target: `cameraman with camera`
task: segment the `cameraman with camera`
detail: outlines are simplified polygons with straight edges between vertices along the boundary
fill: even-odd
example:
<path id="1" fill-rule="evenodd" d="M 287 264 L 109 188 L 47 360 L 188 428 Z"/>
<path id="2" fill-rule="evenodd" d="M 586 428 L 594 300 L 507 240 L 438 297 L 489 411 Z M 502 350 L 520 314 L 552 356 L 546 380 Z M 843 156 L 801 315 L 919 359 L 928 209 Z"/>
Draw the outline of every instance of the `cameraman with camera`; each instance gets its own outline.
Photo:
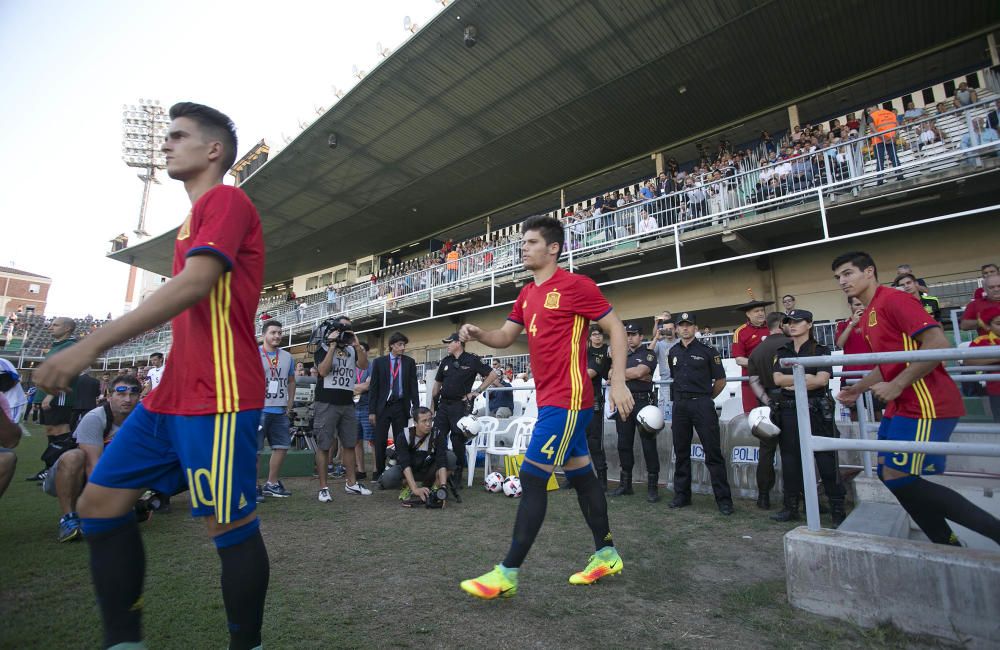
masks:
<path id="1" fill-rule="evenodd" d="M 660 373 L 660 382 L 670 378 L 670 368 L 667 362 L 670 349 L 679 342 L 675 334 L 675 325 L 670 311 L 665 310 L 655 318 L 654 327 L 654 336 L 648 344 L 648 349 L 655 352 Z M 670 393 L 668 385 L 660 385 L 658 392 L 658 403 L 664 415 L 664 422 L 672 422 L 672 408 L 673 404 L 669 397 Z"/>
<path id="2" fill-rule="evenodd" d="M 318 501 L 325 503 L 333 501 L 327 483 L 327 470 L 328 454 L 336 436 L 341 446 L 342 460 L 347 476 L 345 491 L 349 494 L 369 496 L 372 492 L 357 481 L 356 474 L 355 445 L 357 441 L 358 425 L 354 402 L 354 390 L 357 376 L 355 371 L 369 367 L 367 353 L 359 343 L 351 328 L 351 320 L 344 316 L 324 321 L 317 327 L 310 342 L 315 346 L 314 359 L 318 373 L 314 402 L 314 432 L 316 448 L 316 469 L 319 482 Z"/>
<path id="3" fill-rule="evenodd" d="M 456 455 L 448 449 L 448 430 L 433 427 L 434 417 L 429 408 L 417 407 L 414 427 L 406 429 L 394 440 L 397 464 L 387 469 L 378 480 L 383 489 L 391 489 L 405 484 L 401 497 L 403 507 L 412 507 L 423 503 L 429 508 L 442 507 L 446 499 L 449 474 L 453 472 L 457 462 Z"/>

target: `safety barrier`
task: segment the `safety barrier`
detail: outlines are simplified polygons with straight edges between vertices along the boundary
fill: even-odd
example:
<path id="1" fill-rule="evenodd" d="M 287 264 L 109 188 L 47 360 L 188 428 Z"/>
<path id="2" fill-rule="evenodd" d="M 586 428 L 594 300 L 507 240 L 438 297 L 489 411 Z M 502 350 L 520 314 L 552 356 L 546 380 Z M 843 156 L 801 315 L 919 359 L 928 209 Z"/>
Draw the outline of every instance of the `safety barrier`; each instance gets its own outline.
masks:
<path id="1" fill-rule="evenodd" d="M 844 364 L 857 365 L 913 362 L 993 359 L 998 355 L 995 348 L 951 348 L 941 349 L 847 355 L 786 358 L 779 361 L 783 367 L 792 367 L 793 373 L 797 418 L 800 440 L 803 482 L 805 495 L 807 523 L 809 530 L 818 531 L 820 526 L 814 455 L 818 451 L 855 450 L 865 452 L 893 452 L 1000 457 L 1000 444 L 944 442 L 919 442 L 867 439 L 866 435 L 872 430 L 867 421 L 859 424 L 862 428 L 862 438 L 854 440 L 813 436 L 810 421 L 806 383 L 806 368 Z M 955 431 L 1000 433 L 1000 425 L 959 425 Z M 1000 379 L 1000 375 L 989 374 L 972 377 L 954 377 L 960 381 L 976 381 Z M 869 454 L 864 461 L 870 472 L 871 462 Z M 859 420 L 863 410 L 859 408 Z"/>

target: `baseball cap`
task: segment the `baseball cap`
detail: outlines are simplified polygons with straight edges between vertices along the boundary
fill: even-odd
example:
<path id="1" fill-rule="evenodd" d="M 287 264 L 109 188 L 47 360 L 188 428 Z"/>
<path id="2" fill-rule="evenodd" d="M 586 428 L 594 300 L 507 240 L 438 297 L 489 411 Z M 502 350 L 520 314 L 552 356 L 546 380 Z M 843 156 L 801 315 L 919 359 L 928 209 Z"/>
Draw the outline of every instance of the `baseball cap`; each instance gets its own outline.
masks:
<path id="1" fill-rule="evenodd" d="M 810 311 L 802 309 L 793 309 L 784 316 L 783 323 L 791 321 L 804 321 L 813 322 L 813 315 Z"/>
<path id="2" fill-rule="evenodd" d="M 442 339 L 442 343 L 449 343 L 455 341 L 460 341 L 460 338 L 458 332 L 455 332 L 447 337 Z"/>
<path id="3" fill-rule="evenodd" d="M 692 324 L 696 324 L 696 319 L 694 313 L 687 312 L 683 312 L 678 315 L 674 317 L 673 322 L 678 325 L 685 322 Z"/>
<path id="4" fill-rule="evenodd" d="M 625 324 L 625 330 L 627 334 L 642 334 L 642 328 L 638 323 L 634 322 L 629 322 Z"/>

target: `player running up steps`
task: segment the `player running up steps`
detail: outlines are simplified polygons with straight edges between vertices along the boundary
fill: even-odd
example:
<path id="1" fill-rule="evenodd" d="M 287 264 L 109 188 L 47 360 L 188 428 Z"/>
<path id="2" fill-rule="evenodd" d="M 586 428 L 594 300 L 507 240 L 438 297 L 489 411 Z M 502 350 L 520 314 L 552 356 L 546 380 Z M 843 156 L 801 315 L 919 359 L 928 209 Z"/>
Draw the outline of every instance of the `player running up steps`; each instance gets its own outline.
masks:
<path id="1" fill-rule="evenodd" d="M 565 236 L 559 221 L 549 217 L 530 217 L 522 226 L 521 252 L 525 268 L 533 273 L 535 279 L 522 289 L 505 324 L 499 329 L 488 331 L 467 323 L 459 330 L 462 341 L 477 340 L 494 349 L 509 347 L 523 330 L 527 330 L 532 372 L 536 382 L 538 417 L 520 472 L 523 493 L 516 518 L 511 545 L 505 559 L 490 572 L 461 583 L 461 588 L 471 595 L 486 599 L 516 595 L 519 570 L 544 521 L 547 503 L 547 484 L 555 465 L 561 465 L 576 492 L 585 521 L 590 528 L 597 549 L 586 568 L 570 577 L 571 584 L 590 584 L 607 575 L 621 573 L 623 562 L 614 546 L 609 525 L 605 494 L 591 464 L 586 436 L 587 425 L 593 414 L 593 389 L 587 375 L 586 336 L 591 319 L 610 335 L 612 360 L 610 400 L 622 418 L 627 418 L 635 403 L 625 384 L 626 339 L 624 327 L 612 308 L 591 279 L 559 269 L 557 262 Z"/>
<path id="2" fill-rule="evenodd" d="M 923 441 L 946 442 L 965 411 L 958 388 L 939 361 L 878 364 L 859 382 L 840 391 L 836 398 L 849 407 L 867 390 L 888 404 L 877 435 L 880 440 Z M 949 348 L 939 322 L 929 316 L 919 301 L 910 294 L 879 285 L 875 261 L 865 252 L 850 252 L 837 257 L 832 264 L 833 275 L 848 298 L 858 297 L 866 306 L 860 320 L 861 330 L 873 353 Z M 932 543 L 960 545 L 947 521 L 957 523 L 990 538 L 1000 545 L 1000 521 L 956 492 L 942 485 L 923 479 L 923 475 L 941 474 L 945 471 L 946 456 L 917 453 L 878 452 L 878 476 Z"/>
<path id="3" fill-rule="evenodd" d="M 173 335 L 172 348 L 161 381 L 133 411 L 98 462 L 78 503 L 85 538 L 90 548 L 92 576 L 103 621 L 105 648 L 141 648 L 142 589 L 145 565 L 144 550 L 131 507 L 146 488 L 169 494 L 189 485 L 193 516 L 204 517 L 222 562 L 222 590 L 232 650 L 251 649 L 261 645 L 261 625 L 269 575 L 269 562 L 255 512 L 257 431 L 264 400 L 261 363 L 254 333 L 254 314 L 260 295 L 264 263 L 264 247 L 259 216 L 244 192 L 221 183 L 235 159 L 237 143 L 234 124 L 219 111 L 199 104 L 179 103 L 170 108 L 171 121 L 163 148 L 169 177 L 182 181 L 193 205 L 176 237 L 172 279 L 133 311 L 93 332 L 79 343 L 51 357 L 35 373 L 36 383 L 50 390 L 64 390 L 102 351 L 171 320 Z"/>

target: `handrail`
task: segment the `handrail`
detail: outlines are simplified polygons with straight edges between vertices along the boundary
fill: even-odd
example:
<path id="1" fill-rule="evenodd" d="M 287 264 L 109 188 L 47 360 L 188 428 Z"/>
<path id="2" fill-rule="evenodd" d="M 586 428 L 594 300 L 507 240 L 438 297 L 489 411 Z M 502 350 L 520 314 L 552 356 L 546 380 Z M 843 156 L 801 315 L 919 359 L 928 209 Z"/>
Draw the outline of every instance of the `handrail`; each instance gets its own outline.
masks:
<path id="1" fill-rule="evenodd" d="M 1000 457 L 1000 444 L 941 442 L 884 441 L 865 439 L 869 426 L 862 415 L 863 408 L 859 408 L 859 423 L 862 438 L 857 440 L 813 436 L 809 411 L 805 368 L 810 367 L 839 365 L 836 361 L 848 360 L 852 364 L 866 364 L 897 363 L 996 358 L 997 351 L 983 346 L 982 348 L 955 348 L 845 355 L 834 355 L 784 358 L 779 362 L 782 367 L 791 367 L 793 371 L 797 421 L 799 432 L 803 480 L 808 528 L 814 532 L 820 529 L 817 488 L 814 461 L 814 451 L 859 450 L 865 452 L 916 452 L 930 454 L 988 456 Z M 976 426 L 983 432 L 1000 432 L 1000 424 Z M 866 454 L 865 466 L 866 475 L 870 475 L 870 455 Z"/>

